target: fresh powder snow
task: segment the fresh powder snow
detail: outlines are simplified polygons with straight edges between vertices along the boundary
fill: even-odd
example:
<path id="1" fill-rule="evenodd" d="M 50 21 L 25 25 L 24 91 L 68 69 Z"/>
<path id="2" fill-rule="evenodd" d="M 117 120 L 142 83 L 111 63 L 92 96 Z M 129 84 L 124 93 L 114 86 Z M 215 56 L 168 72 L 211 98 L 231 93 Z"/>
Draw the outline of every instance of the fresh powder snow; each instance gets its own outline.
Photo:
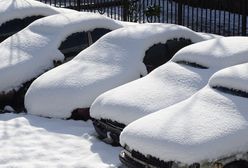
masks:
<path id="1" fill-rule="evenodd" d="M 80 54 L 70 61 L 45 73 L 34 81 L 25 95 L 25 107 L 30 114 L 34 114 L 42 116 L 61 118 L 66 118 L 70 117 L 73 110 L 79 108 L 88 108 L 90 106 L 97 96 L 108 90 L 134 80 L 140 78 L 140 75 L 145 76 L 147 73 L 146 67 L 143 61 L 146 51 L 155 44 L 164 43 L 168 40 L 176 38 L 181 38 L 190 39 L 193 43 L 202 41 L 206 39 L 206 36 L 200 35 L 193 31 L 185 27 L 169 24 L 141 24 L 143 25 L 138 25 L 126 27 L 113 31 L 104 36 L 91 46 L 80 53 Z"/>
<path id="2" fill-rule="evenodd" d="M 227 68 L 217 72 L 211 78 L 208 85 L 188 99 L 177 104 L 161 110 L 135 121 L 125 128 L 121 135 L 120 139 L 122 146 L 127 145 L 132 149 L 140 152 L 145 155 L 151 155 L 165 161 L 175 161 L 183 163 L 190 164 L 197 162 L 200 163 L 214 161 L 229 156 L 238 154 L 241 156 L 248 151 L 248 115 L 247 111 L 248 97 L 248 79 L 247 75 L 248 71 L 248 63 Z"/>
<path id="3" fill-rule="evenodd" d="M 144 116 L 177 103 L 188 98 L 205 86 L 213 73 L 223 68 L 242 63 L 248 62 L 248 48 L 247 50 L 248 41 L 248 37 L 226 37 L 224 38 L 219 38 L 194 44 L 193 44 L 182 49 L 173 57 L 171 61 L 159 67 L 143 78 L 137 80 L 121 86 L 102 94 L 95 100 L 91 107 L 90 112 L 91 117 L 98 119 L 109 119 L 126 125 Z"/>
<path id="4" fill-rule="evenodd" d="M 111 168 L 118 167 L 120 164 L 118 157 L 121 148 L 107 145 L 95 138 L 95 134 L 91 122 L 87 122 L 68 120 L 61 120 L 44 118 L 30 115 L 20 114 L 0 114 L 0 147 L 2 152 L 0 154 L 0 167 L 22 167 L 29 168 L 34 167 L 39 168 L 50 167 L 48 168 L 56 167 L 73 168 L 71 167 L 100 168 Z"/>
<path id="5" fill-rule="evenodd" d="M 49 69 L 54 67 L 53 61 L 64 61 L 64 56 L 58 49 L 63 40 L 64 40 L 70 35 L 77 32 L 84 32 L 90 31 L 96 28 L 104 28 L 112 30 L 123 27 L 123 22 L 116 21 L 108 18 L 99 14 L 78 12 L 72 12 L 70 13 L 53 15 L 37 20 L 30 25 L 26 28 L 14 35 L 10 37 L 1 43 L 0 44 L 0 49 L 1 53 L 0 58 L 0 77 L 1 79 L 0 92 L 7 92 L 16 89 L 20 88 L 22 84 L 26 82 L 35 78 Z"/>

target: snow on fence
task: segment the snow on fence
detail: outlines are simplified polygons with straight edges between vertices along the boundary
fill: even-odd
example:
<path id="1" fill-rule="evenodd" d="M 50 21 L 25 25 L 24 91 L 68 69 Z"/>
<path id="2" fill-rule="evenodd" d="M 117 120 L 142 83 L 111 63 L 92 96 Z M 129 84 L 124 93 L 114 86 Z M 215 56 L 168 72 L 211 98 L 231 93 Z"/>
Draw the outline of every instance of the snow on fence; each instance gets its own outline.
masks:
<path id="1" fill-rule="evenodd" d="M 186 26 L 196 31 L 212 33 L 228 36 L 233 35 L 241 35 L 246 36 L 247 34 L 248 25 L 247 18 L 248 4 L 247 0 L 208 0 L 210 1 L 202 0 L 38 0 L 40 1 L 55 6 L 70 8 L 82 11 L 98 12 L 106 15 L 114 19 L 136 22 L 151 22 L 172 23 Z"/>

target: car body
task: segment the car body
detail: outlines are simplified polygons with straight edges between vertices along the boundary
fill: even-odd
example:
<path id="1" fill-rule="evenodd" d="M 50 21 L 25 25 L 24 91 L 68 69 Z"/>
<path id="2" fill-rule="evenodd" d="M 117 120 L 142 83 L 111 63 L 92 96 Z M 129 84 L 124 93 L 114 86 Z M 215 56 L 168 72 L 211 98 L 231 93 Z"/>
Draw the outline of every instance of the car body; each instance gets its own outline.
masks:
<path id="1" fill-rule="evenodd" d="M 139 78 L 147 74 L 147 70 L 143 60 L 146 55 L 146 51 L 153 46 L 157 44 L 163 46 L 167 41 L 175 38 L 179 39 L 183 37 L 187 43 L 188 38 L 193 43 L 206 40 L 206 36 L 201 35 L 185 27 L 169 24 L 139 24 L 137 25 L 125 27 L 111 32 L 104 36 L 91 46 L 77 55 L 74 59 L 44 74 L 34 81 L 28 91 L 25 97 L 25 106 L 29 113 L 48 117 L 65 118 L 69 118 L 75 110 L 79 113 L 85 114 L 89 116 L 88 110 L 95 98 L 104 92 L 111 89 Z M 168 55 L 163 58 L 165 61 L 172 56 Z"/>
<path id="2" fill-rule="evenodd" d="M 90 114 L 93 119 L 96 130 L 102 138 L 115 144 L 119 144 L 119 136 L 124 127 L 134 121 L 147 115 L 159 110 L 170 106 L 188 98 L 194 94 L 206 85 L 211 75 L 217 71 L 226 67 L 242 63 L 248 62 L 248 51 L 246 47 L 248 43 L 248 37 L 224 37 L 193 44 L 182 49 L 172 58 L 170 62 L 164 64 L 153 71 L 145 77 L 121 86 L 100 95 L 92 104 Z"/>
<path id="3" fill-rule="evenodd" d="M 248 63 L 229 67 L 217 72 L 210 78 L 209 83 L 205 87 L 188 99 L 177 104 L 161 110 L 135 121 L 125 128 L 122 133 L 120 139 L 122 146 L 126 148 L 120 156 L 123 163 L 135 165 L 135 163 L 152 167 L 163 167 L 160 165 L 165 165 L 183 167 L 188 167 L 194 165 L 199 168 L 206 167 L 243 168 L 248 168 L 248 115 L 247 111 L 248 95 L 248 89 L 247 85 L 248 79 L 247 75 L 248 71 Z"/>
<path id="4" fill-rule="evenodd" d="M 122 27 L 127 24 L 123 22 L 113 20 L 99 14 L 83 12 L 69 12 L 71 13 L 52 15 L 35 21 L 24 29 L 0 43 L 0 75 L 1 79 L 0 92 L 0 107 L 2 108 L 6 105 L 14 106 L 12 108 L 23 110 L 24 106 L 24 96 L 29 86 L 33 80 L 46 71 L 67 61 L 96 41 L 105 34 L 111 31 Z"/>
<path id="5" fill-rule="evenodd" d="M 63 9 L 50 6 L 34 0 L 1 0 L 0 3 L 0 42 L 1 42 L 10 36 L 16 33 L 24 28 L 34 21 L 40 18 L 56 14 L 63 13 L 75 12 L 77 11 L 67 9 Z"/>

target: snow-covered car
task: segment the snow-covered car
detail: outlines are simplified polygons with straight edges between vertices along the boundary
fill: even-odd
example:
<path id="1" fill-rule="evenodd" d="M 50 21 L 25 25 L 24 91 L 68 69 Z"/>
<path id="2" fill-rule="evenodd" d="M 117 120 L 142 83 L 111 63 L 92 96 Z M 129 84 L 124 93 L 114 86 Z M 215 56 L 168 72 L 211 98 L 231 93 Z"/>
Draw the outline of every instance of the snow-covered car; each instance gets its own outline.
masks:
<path id="1" fill-rule="evenodd" d="M 24 28 L 34 21 L 38 19 L 43 17 L 61 13 L 64 13 L 73 12 L 73 10 L 57 8 L 50 6 L 34 0 L 1 0 L 0 3 L 0 42 L 1 42 L 10 36 L 16 33 Z"/>
<path id="2" fill-rule="evenodd" d="M 199 168 L 219 167 L 224 168 L 248 168 L 248 115 L 247 111 L 248 103 L 248 63 L 227 68 L 219 71 L 211 77 L 208 84 L 202 89 L 191 97 L 179 103 L 146 116 L 133 122 L 124 129 L 120 137 L 120 143 L 125 149 L 120 153 L 120 158 L 123 163 L 130 166 L 147 167 L 172 167 L 185 168 L 193 165 Z"/>
<path id="3" fill-rule="evenodd" d="M 105 34 L 111 31 L 122 27 L 128 23 L 113 20 L 99 14 L 79 12 L 69 12 L 71 13 L 52 15 L 35 21 L 27 27 L 19 32 L 0 43 L 0 76 L 1 80 L 0 89 L 0 108 L 2 108 L 6 105 L 9 105 L 18 110 L 19 106 L 21 111 L 24 106 L 24 96 L 28 87 L 34 79 L 46 71 L 68 60 L 75 56 L 81 51 L 96 41 Z"/>
<path id="4" fill-rule="evenodd" d="M 171 59 L 171 61 L 159 67 L 143 78 L 137 80 L 121 86 L 104 93 L 97 98 L 92 105 L 90 111 L 90 116 L 92 117 L 94 126 L 101 138 L 110 143 L 119 145 L 119 136 L 124 127 L 134 121 L 149 114 L 177 103 L 188 98 L 206 85 L 212 74 L 221 69 L 238 64 L 248 62 L 248 48 L 246 47 L 248 44 L 248 37 L 224 37 L 193 44 L 182 49 Z"/>
<path id="5" fill-rule="evenodd" d="M 89 108 L 96 97 L 106 91 L 139 78 L 147 74 L 147 70 L 143 60 L 151 57 L 154 59 L 159 58 L 159 63 L 162 64 L 171 58 L 175 50 L 179 50 L 178 45 L 171 45 L 174 43 L 188 45 L 192 43 L 199 42 L 207 39 L 205 35 L 199 34 L 185 27 L 168 24 L 140 24 L 119 29 L 111 32 L 104 36 L 91 46 L 82 52 L 72 60 L 44 74 L 34 81 L 25 95 L 25 106 L 28 112 L 32 114 L 48 117 L 65 118 L 76 116 L 80 117 L 79 113 L 86 117 L 86 120 L 89 116 Z M 155 51 L 159 48 L 160 50 L 159 55 L 154 55 L 151 50 Z M 168 50 L 167 41 L 171 46 Z M 146 64 L 152 65 L 148 61 Z M 150 65 L 147 69 L 151 69 Z"/>

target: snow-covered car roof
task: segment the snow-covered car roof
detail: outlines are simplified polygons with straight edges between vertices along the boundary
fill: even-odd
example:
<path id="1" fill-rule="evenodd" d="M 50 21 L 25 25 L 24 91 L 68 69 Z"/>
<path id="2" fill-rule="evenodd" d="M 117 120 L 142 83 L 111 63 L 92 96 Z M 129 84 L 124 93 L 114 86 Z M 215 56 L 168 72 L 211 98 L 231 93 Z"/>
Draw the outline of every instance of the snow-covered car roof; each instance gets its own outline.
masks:
<path id="1" fill-rule="evenodd" d="M 188 164 L 197 163 L 209 162 L 213 161 L 234 155 L 239 154 L 238 159 L 242 159 L 242 153 L 247 153 L 248 149 L 248 119 L 247 107 L 248 101 L 248 79 L 247 75 L 248 71 L 248 63 L 224 69 L 214 74 L 211 78 L 208 85 L 187 100 L 144 117 L 132 123 L 123 130 L 120 140 L 123 146 L 127 145 L 130 149 L 138 151 L 146 156 L 150 155 L 164 161 L 174 161 Z"/>
<path id="2" fill-rule="evenodd" d="M 0 26 L 4 23 L 11 20 L 16 19 L 22 19 L 29 16 L 35 16 L 39 15 L 46 16 L 73 11 L 74 10 L 64 9 L 58 8 L 50 6 L 40 2 L 33 0 L 1 0 L 0 3 Z"/>
<path id="3" fill-rule="evenodd" d="M 248 62 L 248 48 L 247 50 L 248 41 L 248 37 L 223 37 L 190 45 L 182 49 L 173 57 L 171 61 L 159 67 L 143 78 L 137 80 L 126 84 L 104 93 L 97 98 L 92 105 L 90 111 L 91 118 L 99 119 L 108 119 L 126 125 L 144 116 L 177 103 L 188 98 L 206 85 L 212 74 L 221 69 L 230 66 Z"/>
<path id="4" fill-rule="evenodd" d="M 123 26 L 121 22 L 116 21 L 103 16 L 99 14 L 89 13 L 74 12 L 70 13 L 64 14 L 59 14 L 50 16 L 37 20 L 23 30 L 12 36 L 7 39 L 0 44 L 0 77 L 1 79 L 0 92 L 7 92 L 13 89 L 18 89 L 23 83 L 33 79 L 54 66 L 53 61 L 64 60 L 64 56 L 58 49 L 63 40 L 65 40 L 70 34 L 78 32 L 91 31 L 97 28 L 103 28 L 112 30 L 115 29 L 120 28 Z"/>
<path id="5" fill-rule="evenodd" d="M 88 108 L 98 95 L 108 90 L 136 79 L 140 78 L 140 75 L 146 75 L 147 73 L 146 67 L 142 61 L 148 48 L 158 43 L 166 43 L 167 40 L 177 38 L 191 39 L 192 42 L 197 42 L 205 40 L 205 35 L 204 37 L 189 29 L 181 26 L 166 24 L 143 24 L 141 25 L 127 27 L 113 31 L 104 36 L 90 47 L 80 53 L 79 55 L 69 62 L 46 73 L 33 82 L 25 97 L 25 106 L 28 112 L 34 114 L 45 116 L 65 118 L 70 117 L 72 110 L 79 108 Z"/>
<path id="6" fill-rule="evenodd" d="M 58 8 L 47 5 L 37 1 L 31 0 L 1 0 L 0 3 L 0 42 L 1 42 L 10 36 L 14 34 L 23 29 L 31 23 L 36 20 L 43 17 L 61 13 L 63 13 L 78 12 L 73 10 L 67 9 Z"/>

